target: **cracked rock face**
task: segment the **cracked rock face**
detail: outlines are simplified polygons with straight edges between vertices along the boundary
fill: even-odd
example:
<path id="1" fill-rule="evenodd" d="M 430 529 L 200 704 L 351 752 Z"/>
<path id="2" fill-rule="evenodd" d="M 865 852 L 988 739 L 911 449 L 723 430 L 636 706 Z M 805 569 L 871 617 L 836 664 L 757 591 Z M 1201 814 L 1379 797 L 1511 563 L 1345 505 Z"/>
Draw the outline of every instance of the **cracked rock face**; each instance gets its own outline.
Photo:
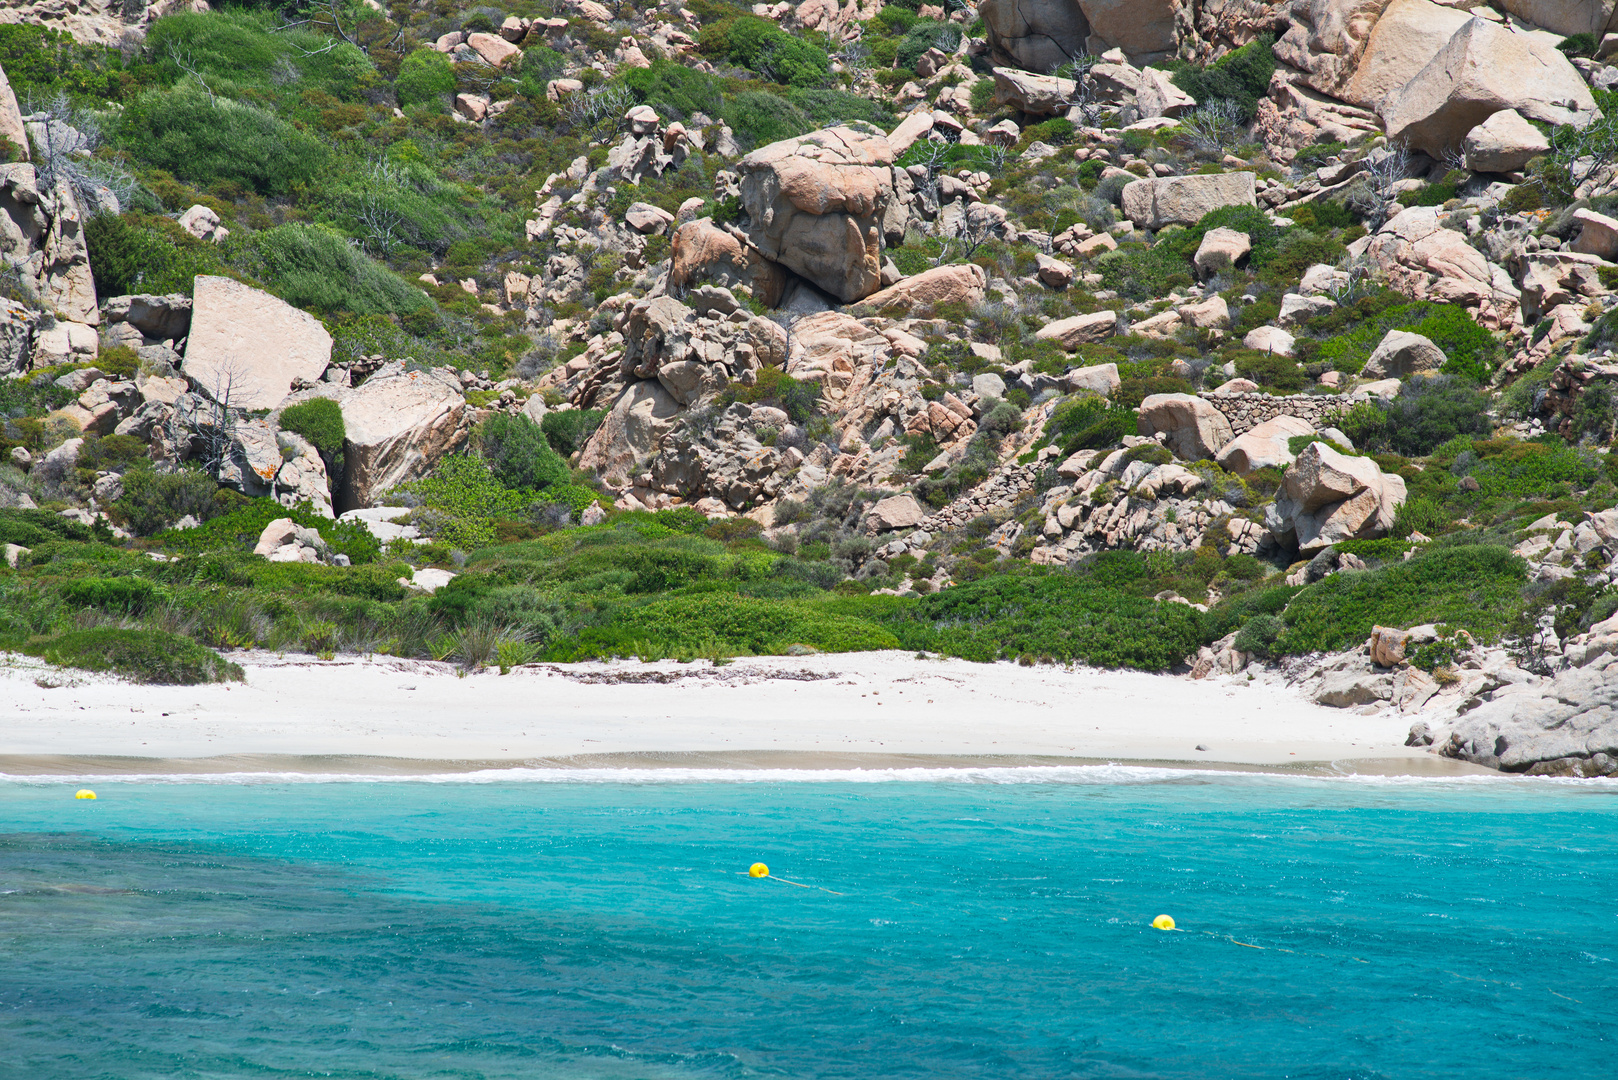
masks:
<path id="1" fill-rule="evenodd" d="M 739 164 L 741 200 L 750 218 L 748 237 L 768 259 L 782 264 L 844 302 L 858 301 L 880 289 L 884 242 L 882 218 L 893 193 L 891 149 L 885 137 L 840 126 L 765 146 L 747 155 Z"/>

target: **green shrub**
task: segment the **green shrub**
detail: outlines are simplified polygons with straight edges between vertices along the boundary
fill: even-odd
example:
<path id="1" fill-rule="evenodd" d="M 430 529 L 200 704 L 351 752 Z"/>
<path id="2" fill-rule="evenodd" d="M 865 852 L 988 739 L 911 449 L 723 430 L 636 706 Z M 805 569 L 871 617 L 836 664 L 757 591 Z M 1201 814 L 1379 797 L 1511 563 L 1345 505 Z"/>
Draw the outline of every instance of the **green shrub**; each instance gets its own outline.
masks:
<path id="1" fill-rule="evenodd" d="M 479 451 L 496 478 L 507 488 L 538 490 L 569 482 L 570 477 L 566 462 L 552 447 L 540 425 L 524 415 L 495 413 L 480 424 L 475 435 Z"/>
<path id="2" fill-rule="evenodd" d="M 995 81 L 990 78 L 982 78 L 974 83 L 970 92 L 972 109 L 976 113 L 984 113 L 989 109 L 995 92 Z"/>
<path id="3" fill-rule="evenodd" d="M 569 457 L 581 449 L 606 415 L 605 409 L 572 409 L 547 413 L 541 422 L 541 429 L 552 447 L 563 457 Z"/>
<path id="4" fill-rule="evenodd" d="M 1238 375 L 1251 380 L 1268 390 L 1293 393 L 1305 388 L 1311 382 L 1306 373 L 1294 360 L 1278 354 L 1244 350 L 1237 351 L 1234 361 Z"/>
<path id="5" fill-rule="evenodd" d="M 720 79 L 714 76 L 680 64 L 660 59 L 653 62 L 649 68 L 631 68 L 621 72 L 621 81 L 635 96 L 638 102 L 649 105 L 665 117 L 683 119 L 699 111 L 714 117 L 720 115 L 723 109 Z"/>
<path id="6" fill-rule="evenodd" d="M 1201 645 L 1200 613 L 1185 604 L 1161 603 L 1079 572 L 1028 572 L 987 577 L 931 594 L 881 620 L 896 633 L 903 648 L 940 652 L 980 661 L 1029 656 L 1155 671 L 1172 668 Z"/>
<path id="7" fill-rule="evenodd" d="M 782 409 L 795 424 L 803 424 L 817 414 L 821 390 L 819 383 L 794 379 L 778 368 L 766 367 L 758 370 L 755 383 L 748 388 L 734 383 L 719 396 L 721 404 L 736 402 L 770 405 Z"/>
<path id="8" fill-rule="evenodd" d="M 281 412 L 279 422 L 281 429 L 298 434 L 311 443 L 324 458 L 330 461 L 341 453 L 346 436 L 346 428 L 340 404 L 330 399 L 317 397 L 288 407 Z"/>
<path id="9" fill-rule="evenodd" d="M 1595 34 L 1587 32 L 1580 32 L 1566 37 L 1558 44 L 1557 48 L 1570 57 L 1594 57 L 1601 43 Z"/>
<path id="10" fill-rule="evenodd" d="M 1161 242 L 1149 248 L 1125 245 L 1096 259 L 1096 269 L 1101 274 L 1103 286 L 1131 300 L 1148 300 L 1160 297 L 1176 288 L 1191 285 L 1192 279 L 1190 262 L 1174 246 Z"/>
<path id="11" fill-rule="evenodd" d="M 830 74 L 829 58 L 823 50 L 806 40 L 785 33 L 773 22 L 750 14 L 734 19 L 727 32 L 728 54 L 733 62 L 766 75 L 777 83 L 798 87 L 816 86 L 824 82 Z"/>
<path id="12" fill-rule="evenodd" d="M 25 103 L 44 103 L 63 93 L 73 100 L 99 106 L 108 101 L 119 101 L 138 80 L 134 73 L 125 71 L 120 53 L 116 48 L 76 43 L 68 32 L 20 23 L 0 25 L 0 66 L 19 101 Z"/>
<path id="13" fill-rule="evenodd" d="M 316 513 L 307 502 L 288 508 L 271 498 L 258 498 L 209 519 L 200 528 L 164 531 L 156 538 L 164 549 L 186 555 L 224 552 L 239 554 L 251 552 L 266 526 L 277 518 L 288 518 L 298 525 L 317 530 L 334 554 L 345 554 L 355 566 L 376 562 L 382 547 L 362 522 L 354 521 L 340 522 Z"/>
<path id="14" fill-rule="evenodd" d="M 1265 35 L 1227 54 L 1208 67 L 1200 70 L 1190 66 L 1180 68 L 1172 77 L 1173 83 L 1205 106 L 1215 99 L 1230 100 L 1241 110 L 1244 122 L 1253 118 L 1259 99 L 1266 95 L 1276 64 L 1273 49 L 1274 37 Z"/>
<path id="15" fill-rule="evenodd" d="M 1447 376 L 1411 380 L 1405 383 L 1396 397 L 1384 404 L 1362 403 L 1353 407 L 1343 418 L 1341 428 L 1360 450 L 1389 450 L 1408 457 L 1424 456 L 1458 435 L 1486 436 L 1492 432 L 1492 422 L 1488 416 L 1489 398 L 1467 382 Z"/>
<path id="16" fill-rule="evenodd" d="M 200 521 L 217 515 L 223 507 L 216 497 L 219 487 L 212 477 L 198 469 L 186 468 L 163 471 L 153 468 L 139 468 L 125 473 L 123 477 L 124 495 L 112 504 L 112 509 L 136 535 L 149 536 L 173 525 L 185 516 L 193 516 Z"/>
<path id="17" fill-rule="evenodd" d="M 64 586 L 62 592 L 67 601 L 78 606 L 137 614 L 145 610 L 151 602 L 155 589 L 150 581 L 136 577 L 93 577 L 75 580 Z"/>
<path id="18" fill-rule="evenodd" d="M 947 53 L 953 53 L 962 39 L 960 28 L 952 24 L 923 20 L 911 25 L 897 47 L 895 61 L 899 68 L 914 69 L 921 56 L 930 48 L 938 47 Z"/>
<path id="19" fill-rule="evenodd" d="M 84 232 L 98 298 L 145 293 L 192 293 L 196 274 L 218 275 L 227 271 L 219 246 L 186 235 L 174 222 L 132 213 L 123 215 L 101 214 L 85 222 Z"/>
<path id="20" fill-rule="evenodd" d="M 92 529 L 47 510 L 0 508 L 0 544 L 14 544 L 32 548 L 57 540 L 88 542 L 93 539 Z"/>
<path id="21" fill-rule="evenodd" d="M 288 303 L 321 312 L 345 311 L 361 314 L 410 313 L 431 303 L 421 292 L 351 245 L 347 239 L 332 229 L 289 222 L 263 232 L 252 238 L 249 256 L 256 276 Z"/>
<path id="22" fill-rule="evenodd" d="M 1474 442 L 1473 449 L 1482 459 L 1466 472 L 1478 481 L 1482 495 L 1524 498 L 1544 498 L 1567 492 L 1570 487 L 1589 485 L 1600 475 L 1592 459 L 1583 452 L 1562 443 L 1559 438 L 1552 436 L 1547 442 L 1506 439 Z"/>
<path id="23" fill-rule="evenodd" d="M 575 637 L 558 640 L 546 654 L 549 660 L 572 661 L 596 657 L 637 655 L 646 658 L 780 654 L 796 643 L 831 653 L 895 648 L 899 644 L 893 633 L 865 619 L 830 613 L 808 602 L 759 599 L 714 593 L 693 596 L 672 598 L 620 609 L 608 624 L 580 631 Z"/>
<path id="24" fill-rule="evenodd" d="M 1285 629 L 1285 622 L 1278 616 L 1261 614 L 1249 619 L 1237 633 L 1232 642 L 1232 647 L 1238 651 L 1255 655 L 1262 658 L 1272 657 L 1275 643 Z"/>
<path id="25" fill-rule="evenodd" d="M 804 111 L 779 95 L 763 91 L 746 91 L 733 95 L 726 105 L 724 117 L 744 146 L 756 147 L 798 136 L 813 130 L 815 125 Z"/>
<path id="26" fill-rule="evenodd" d="M 115 130 L 119 145 L 147 163 L 203 187 L 227 181 L 266 196 L 288 194 L 295 185 L 313 180 L 327 164 L 328 155 L 324 144 L 266 110 L 224 98 L 211 99 L 207 94 L 181 87 L 170 91 L 149 91 L 134 99 L 119 117 Z"/>
<path id="27" fill-rule="evenodd" d="M 1524 562 L 1502 547 L 1476 545 L 1436 549 L 1374 571 L 1337 573 L 1306 588 L 1285 608 L 1286 629 L 1277 642 L 1277 651 L 1288 654 L 1338 650 L 1362 643 L 1375 625 L 1406 627 L 1420 623 L 1439 622 L 1466 629 L 1482 642 L 1496 641 L 1524 601 L 1520 592 L 1527 576 Z"/>
<path id="28" fill-rule="evenodd" d="M 801 89 L 791 87 L 785 94 L 786 99 L 803 112 L 813 128 L 862 121 L 886 129 L 892 126 L 894 117 L 890 108 L 884 103 L 870 100 L 847 91 L 830 88 Z"/>
<path id="29" fill-rule="evenodd" d="M 431 475 L 401 485 L 398 492 L 415 497 L 420 508 L 415 516 L 425 532 L 443 542 L 466 550 L 491 544 L 495 538 L 494 521 L 501 518 L 513 518 L 525 515 L 533 499 L 529 494 L 505 487 L 482 458 L 467 453 L 444 458 Z"/>
<path id="30" fill-rule="evenodd" d="M 215 652 L 185 637 L 159 630 L 140 630 L 100 628 L 70 632 L 26 646 L 26 651 L 53 664 L 93 671 L 109 671 L 141 683 L 184 685 L 241 680 L 244 676 L 240 666 L 224 660 Z"/>
<path id="31" fill-rule="evenodd" d="M 290 5 L 262 4 L 254 11 L 245 6 L 217 8 L 205 13 L 180 12 L 155 21 L 146 33 L 145 48 L 162 75 L 175 80 L 186 77 L 172 58 L 174 52 L 185 58 L 187 65 L 204 78 L 212 92 L 226 96 L 278 99 L 287 105 L 300 100 L 310 91 L 350 100 L 356 96 L 362 81 L 376 72 L 366 54 L 349 42 L 334 42 L 327 32 L 307 23 L 288 25 L 272 8 Z"/>
<path id="32" fill-rule="evenodd" d="M 395 84 L 395 91 L 400 105 L 435 104 L 445 97 L 454 93 L 456 84 L 452 62 L 448 56 L 434 49 L 422 47 L 411 52 L 403 59 Z"/>

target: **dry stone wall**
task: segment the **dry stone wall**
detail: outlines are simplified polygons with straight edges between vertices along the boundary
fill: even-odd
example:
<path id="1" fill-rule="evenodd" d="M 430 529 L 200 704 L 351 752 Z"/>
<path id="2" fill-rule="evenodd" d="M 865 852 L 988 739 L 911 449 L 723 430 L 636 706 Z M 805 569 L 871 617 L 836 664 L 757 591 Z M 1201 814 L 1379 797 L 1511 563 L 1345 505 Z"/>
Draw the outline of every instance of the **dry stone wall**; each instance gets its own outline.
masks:
<path id="1" fill-rule="evenodd" d="M 1300 395 L 1278 396 L 1254 392 L 1223 394 L 1204 392 L 1199 396 L 1213 405 L 1230 423 L 1233 433 L 1239 436 L 1257 425 L 1284 415 L 1300 418 L 1318 428 L 1324 425 L 1325 418 L 1346 408 L 1344 400 L 1334 396 L 1304 394 Z"/>

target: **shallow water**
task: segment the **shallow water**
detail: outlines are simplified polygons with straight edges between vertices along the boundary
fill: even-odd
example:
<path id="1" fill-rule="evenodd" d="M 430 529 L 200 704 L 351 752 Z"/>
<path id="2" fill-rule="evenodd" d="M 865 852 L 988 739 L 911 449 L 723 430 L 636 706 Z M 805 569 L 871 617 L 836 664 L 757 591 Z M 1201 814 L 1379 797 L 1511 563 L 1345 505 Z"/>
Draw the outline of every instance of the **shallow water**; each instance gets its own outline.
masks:
<path id="1" fill-rule="evenodd" d="M 733 774 L 517 772 L 433 782 L 94 781 L 98 801 L 74 801 L 76 783 L 34 778 L 0 783 L 0 1077 L 460 1077 L 657 1078 L 716 1077 L 1587 1077 L 1613 1075 L 1618 911 L 1618 786 L 1597 782 L 1331 780 L 1078 768 L 871 774 Z M 744 875 L 754 860 L 804 887 Z M 1173 914 L 1185 933 L 1150 928 L 1159 912 Z"/>

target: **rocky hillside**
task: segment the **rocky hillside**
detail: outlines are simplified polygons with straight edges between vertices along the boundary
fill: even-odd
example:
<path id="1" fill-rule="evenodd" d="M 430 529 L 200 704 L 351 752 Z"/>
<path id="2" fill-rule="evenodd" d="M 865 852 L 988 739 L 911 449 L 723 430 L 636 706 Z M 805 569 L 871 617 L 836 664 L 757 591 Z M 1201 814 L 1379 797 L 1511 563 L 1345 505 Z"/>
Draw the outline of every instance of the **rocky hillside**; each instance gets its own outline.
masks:
<path id="1" fill-rule="evenodd" d="M 72 659 L 79 634 L 178 635 L 211 646 L 381 650 L 509 665 L 539 656 L 736 654 L 787 649 L 896 647 L 1302 681 L 1323 703 L 1411 712 L 1417 742 L 1506 769 L 1618 771 L 1596 673 L 1615 650 L 1614 383 L 1618 297 L 1618 16 L 1609 0 L 1203 0 L 1093 0 L 641 5 L 531 0 L 465 10 L 424 3 L 275 3 L 218 11 L 192 3 L 12 6 L 0 27 L 1 247 L 1 532 L 13 572 L 0 579 L 0 644 Z M 1570 679 L 1581 741 L 1549 736 L 1564 708 L 1522 711 Z"/>

